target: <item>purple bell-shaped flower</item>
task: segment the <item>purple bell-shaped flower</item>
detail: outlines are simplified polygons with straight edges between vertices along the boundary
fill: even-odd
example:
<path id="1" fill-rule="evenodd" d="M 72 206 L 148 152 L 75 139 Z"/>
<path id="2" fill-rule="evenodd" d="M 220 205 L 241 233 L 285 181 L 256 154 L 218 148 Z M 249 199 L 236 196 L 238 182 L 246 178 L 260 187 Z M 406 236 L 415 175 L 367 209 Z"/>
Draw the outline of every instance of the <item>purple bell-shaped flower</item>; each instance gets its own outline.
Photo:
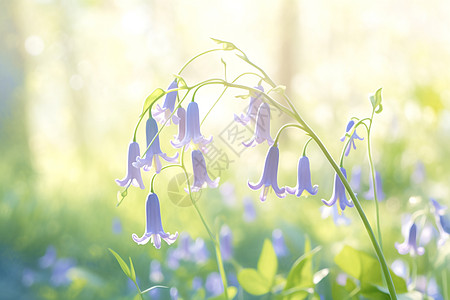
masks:
<path id="1" fill-rule="evenodd" d="M 135 142 L 131 142 L 129 145 L 128 154 L 128 159 L 127 172 L 126 176 L 122 180 L 116 179 L 116 182 L 118 185 L 123 187 L 131 184 L 144 190 L 144 184 L 141 175 L 140 169 L 136 168 L 132 165 L 140 155 L 139 143 Z"/>
<path id="2" fill-rule="evenodd" d="M 160 207 L 159 200 L 156 194 L 150 193 L 147 198 L 146 203 L 146 227 L 144 235 L 140 238 L 135 234 L 132 235 L 133 240 L 140 245 L 145 245 L 150 239 L 155 248 L 160 249 L 161 245 L 161 238 L 169 245 L 175 242 L 178 236 L 178 232 L 172 234 L 164 232 L 162 225 L 160 211 Z"/>
<path id="3" fill-rule="evenodd" d="M 423 247 L 419 247 L 417 244 L 417 224 L 413 223 L 410 228 L 407 236 L 404 243 L 395 243 L 395 246 L 399 253 L 399 254 L 404 255 L 410 253 L 412 257 L 413 256 L 418 255 L 423 255 L 425 251 Z"/>
<path id="4" fill-rule="evenodd" d="M 316 195 L 318 191 L 318 185 L 312 186 L 311 179 L 310 166 L 308 157 L 303 156 L 299 158 L 298 167 L 298 172 L 297 183 L 296 187 L 286 187 L 287 193 L 295 195 L 299 197 L 303 195 L 305 191 L 312 195 Z"/>
<path id="5" fill-rule="evenodd" d="M 177 110 L 178 124 L 178 135 L 176 136 L 175 137 L 174 143 L 179 143 L 183 140 L 185 135 L 186 121 L 186 111 L 183 107 L 179 107 Z"/>
<path id="6" fill-rule="evenodd" d="M 255 122 L 259 108 L 263 102 L 261 97 L 263 97 L 261 93 L 258 93 L 255 97 L 251 97 L 247 112 L 246 114 L 242 114 L 239 116 L 235 114 L 234 116 L 234 120 L 239 123 L 245 126 L 246 125 L 251 121 Z M 262 92 L 264 92 L 264 88 L 260 85 L 256 87 L 254 87 Z"/>
<path id="7" fill-rule="evenodd" d="M 194 181 L 191 187 L 191 192 L 197 192 L 203 187 L 205 183 L 211 188 L 215 188 L 218 186 L 220 178 L 216 178 L 214 181 L 210 179 L 209 174 L 208 176 L 205 160 L 201 151 L 199 150 L 192 150 L 192 160 L 194 177 Z"/>
<path id="8" fill-rule="evenodd" d="M 270 135 L 270 106 L 266 103 L 262 103 L 259 107 L 256 120 L 255 131 L 253 137 L 249 141 L 241 143 L 247 147 L 253 147 L 266 141 L 267 141 L 268 145 L 272 146 L 274 142 Z"/>
<path id="9" fill-rule="evenodd" d="M 377 196 L 378 201 L 382 201 L 385 199 L 385 195 L 382 189 L 381 175 L 376 170 L 375 175 L 376 188 Z M 369 191 L 365 194 L 365 198 L 369 200 L 375 199 L 374 198 L 374 193 L 373 184 L 373 180 L 371 179 L 369 183 L 370 186 Z"/>
<path id="10" fill-rule="evenodd" d="M 277 181 L 277 176 L 279 157 L 279 150 L 277 146 L 273 146 L 269 148 L 266 158 L 264 169 L 259 183 L 255 184 L 248 182 L 248 186 L 254 190 L 260 189 L 263 185 L 264 187 L 262 191 L 261 190 L 260 199 L 261 201 L 265 201 L 270 188 L 271 186 L 279 198 L 285 198 L 285 187 L 279 188 Z"/>
<path id="11" fill-rule="evenodd" d="M 212 141 L 212 135 L 208 140 L 201 134 L 200 129 L 199 110 L 197 102 L 190 102 L 187 109 L 186 116 L 185 134 L 182 140 L 173 142 L 172 140 L 171 143 L 175 148 L 179 148 L 189 144 L 191 140 L 195 144 L 199 144 L 204 146 Z"/>
<path id="12" fill-rule="evenodd" d="M 347 206 L 349 207 L 353 207 L 354 205 L 352 202 L 347 199 L 345 188 L 341 180 L 337 174 L 336 172 L 335 176 L 335 180 L 332 197 L 329 201 L 322 199 L 322 201 L 325 205 L 330 206 L 334 205 L 337 201 L 339 201 L 339 205 L 341 210 L 344 211 Z M 346 170 L 342 167 L 340 169 L 343 174 L 346 179 L 347 177 Z"/>
<path id="13" fill-rule="evenodd" d="M 178 156 L 178 152 L 171 158 L 161 151 L 159 140 L 159 135 L 157 135 L 158 131 L 158 127 L 156 121 L 152 118 L 148 118 L 146 125 L 146 129 L 147 147 L 151 143 L 154 137 L 156 136 L 154 141 L 148 150 L 143 158 L 137 157 L 137 161 L 133 163 L 133 167 L 139 168 L 143 167 L 144 171 L 149 171 L 153 162 L 155 166 L 156 173 L 160 172 L 162 167 L 159 156 L 168 162 L 176 162 Z"/>
<path id="14" fill-rule="evenodd" d="M 355 138 L 356 139 L 361 140 L 365 139 L 363 138 L 358 136 L 356 132 L 356 128 L 355 128 L 352 134 L 351 136 L 350 134 L 349 140 L 350 140 L 345 151 L 345 156 L 348 156 L 350 151 L 351 147 L 356 150 Z M 350 133 L 353 128 L 355 123 L 354 120 L 352 120 L 347 124 L 346 133 L 340 140 L 343 142 L 348 134 Z"/>
<path id="15" fill-rule="evenodd" d="M 162 107 L 158 104 L 157 103 L 153 112 L 152 110 L 152 115 L 155 120 L 161 124 L 165 124 L 167 120 L 169 120 L 167 124 L 168 125 L 170 125 L 170 119 L 169 121 L 170 116 L 174 110 L 177 96 L 177 91 L 173 91 L 175 92 L 170 92 L 166 94 L 165 100 Z M 169 85 L 168 90 L 177 89 L 178 87 L 176 79 Z M 172 121 L 176 124 L 178 124 L 178 117 L 174 115 L 172 117 Z"/>

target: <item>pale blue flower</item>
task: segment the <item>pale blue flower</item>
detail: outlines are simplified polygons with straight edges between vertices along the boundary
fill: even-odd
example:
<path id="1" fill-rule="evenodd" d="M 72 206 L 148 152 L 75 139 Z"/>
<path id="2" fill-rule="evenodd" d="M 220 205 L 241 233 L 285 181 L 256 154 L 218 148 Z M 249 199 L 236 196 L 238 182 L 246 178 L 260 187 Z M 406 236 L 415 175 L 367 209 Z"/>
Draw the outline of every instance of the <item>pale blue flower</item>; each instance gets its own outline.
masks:
<path id="1" fill-rule="evenodd" d="M 328 218 L 331 215 L 336 226 L 346 226 L 350 224 L 351 220 L 344 215 L 344 212 L 341 212 L 341 214 L 339 214 L 337 205 L 330 206 L 332 207 L 324 206 L 320 207 L 321 215 L 322 219 Z"/>
<path id="2" fill-rule="evenodd" d="M 193 185 L 191 187 L 191 192 L 197 192 L 206 184 L 211 188 L 217 188 L 220 180 L 219 176 L 213 182 L 209 176 L 207 171 L 206 164 L 203 154 L 200 150 L 192 150 L 192 159 L 194 179 Z"/>
<path id="3" fill-rule="evenodd" d="M 377 171 L 374 173 L 376 174 L 375 177 L 376 187 L 377 197 L 378 201 L 382 201 L 385 199 L 385 195 L 383 191 L 382 186 L 381 176 L 379 172 Z M 368 200 L 370 200 L 374 199 L 374 195 L 373 182 L 372 178 L 371 178 L 369 182 L 370 187 L 368 192 L 365 194 L 365 198 Z M 372 177 L 371 175 L 369 176 Z"/>
<path id="4" fill-rule="evenodd" d="M 186 116 L 186 120 L 185 135 L 181 141 L 171 141 L 171 144 L 176 148 L 180 148 L 184 146 L 189 144 L 191 141 L 195 144 L 200 144 L 198 145 L 204 146 L 212 141 L 212 135 L 208 140 L 201 134 L 200 129 L 199 110 L 197 102 L 190 102 L 187 108 Z"/>
<path id="5" fill-rule="evenodd" d="M 245 222 L 253 222 L 256 218 L 256 211 L 253 202 L 252 198 L 248 197 L 244 197 L 243 201 L 244 209 L 244 215 L 243 217 Z"/>
<path id="6" fill-rule="evenodd" d="M 255 122 L 259 107 L 260 107 L 263 102 L 262 99 L 263 97 L 261 93 L 258 93 L 255 97 L 251 97 L 247 112 L 246 114 L 241 114 L 240 116 L 234 115 L 234 120 L 239 123 L 243 125 L 246 125 L 251 121 Z M 264 92 L 264 88 L 260 85 L 256 87 L 254 87 L 262 92 Z"/>
<path id="7" fill-rule="evenodd" d="M 72 280 L 69 276 L 69 271 L 73 268 L 75 267 L 75 260 L 70 258 L 62 258 L 57 260 L 54 264 L 52 268 L 52 273 L 50 278 L 50 282 L 53 286 L 57 287 L 58 286 L 64 286 L 69 284 L 73 281 Z"/>
<path id="8" fill-rule="evenodd" d="M 417 290 L 433 299 L 434 300 L 444 300 L 444 298 L 439 291 L 439 287 L 435 279 L 431 277 L 432 278 L 428 278 L 425 276 L 421 275 L 417 276 L 417 277 L 415 286 Z"/>
<path id="9" fill-rule="evenodd" d="M 41 268 L 45 269 L 50 267 L 51 266 L 55 263 L 57 259 L 57 255 L 55 247 L 53 245 L 49 245 L 46 250 L 45 254 L 41 257 L 39 258 L 38 263 L 40 267 Z"/>
<path id="10" fill-rule="evenodd" d="M 419 247 L 417 244 L 417 224 L 413 223 L 410 228 L 408 234 L 405 238 L 405 242 L 400 244 L 401 243 L 395 243 L 395 246 L 399 253 L 399 254 L 404 255 L 410 253 L 412 257 L 413 256 L 418 255 L 423 255 L 425 251 L 423 247 Z"/>
<path id="11" fill-rule="evenodd" d="M 153 118 L 149 118 L 146 123 L 146 131 L 147 147 L 151 142 L 155 138 L 154 142 L 153 142 L 143 158 L 137 157 L 137 161 L 132 165 L 136 168 L 139 168 L 143 167 L 144 171 L 149 171 L 153 162 L 155 167 L 156 173 L 160 172 L 162 167 L 159 156 L 169 162 L 176 162 L 178 156 L 178 152 L 175 156 L 171 157 L 161 151 L 159 140 L 159 135 L 157 135 L 158 131 L 158 127 L 156 122 Z"/>
<path id="12" fill-rule="evenodd" d="M 347 206 L 349 207 L 353 207 L 354 205 L 352 202 L 347 199 L 346 192 L 345 188 L 341 180 L 337 174 L 336 172 L 335 176 L 335 180 L 334 184 L 333 193 L 330 200 L 328 201 L 322 199 L 322 201 L 325 205 L 330 206 L 334 205 L 337 201 L 339 202 L 339 206 L 342 211 L 344 211 Z M 347 177 L 346 170 L 342 167 L 340 169 L 343 174 L 346 179 Z"/>
<path id="13" fill-rule="evenodd" d="M 177 91 L 173 91 L 175 92 L 170 92 L 166 94 L 165 100 L 162 107 L 158 104 L 157 103 L 153 112 L 152 110 L 152 115 L 156 120 L 158 122 L 163 125 L 168 119 L 167 125 L 170 125 L 170 121 L 169 118 L 173 111 L 174 111 L 176 99 L 177 97 Z M 168 90 L 176 89 L 178 88 L 177 81 L 176 79 L 169 85 Z M 174 115 L 173 114 L 172 121 L 176 124 L 178 124 L 178 117 Z"/>
<path id="14" fill-rule="evenodd" d="M 186 111 L 183 107 L 179 107 L 177 110 L 178 124 L 178 132 L 177 136 L 173 137 L 175 138 L 174 143 L 181 143 L 181 141 L 183 141 L 185 135 L 186 125 Z"/>
<path id="15" fill-rule="evenodd" d="M 347 124 L 346 133 L 341 139 L 341 141 L 345 141 L 345 139 L 348 135 L 349 137 L 349 141 L 347 147 L 345 151 L 345 156 L 348 156 L 351 148 L 352 146 L 354 147 L 352 148 L 356 150 L 355 139 L 361 140 L 365 139 L 363 138 L 358 136 L 356 132 L 356 127 L 354 130 L 353 128 L 355 124 L 354 120 L 352 120 Z M 350 133 L 352 129 L 353 129 L 353 132 L 350 136 Z"/>
<path id="16" fill-rule="evenodd" d="M 277 181 L 277 176 L 279 157 L 279 150 L 277 146 L 270 147 L 266 156 L 265 163 L 262 176 L 261 177 L 259 183 L 255 184 L 248 182 L 248 186 L 254 190 L 260 189 L 262 186 L 263 188 L 260 195 L 260 201 L 265 201 L 270 188 L 272 187 L 274 191 L 279 198 L 285 198 L 285 187 L 279 188 Z"/>
<path id="17" fill-rule="evenodd" d="M 203 264 L 204 263 L 208 260 L 210 255 L 208 250 L 203 239 L 199 237 L 195 241 L 191 247 L 190 252 L 191 250 L 192 260 L 195 262 L 199 264 Z"/>
<path id="18" fill-rule="evenodd" d="M 199 277 L 197 276 L 193 278 L 192 283 L 192 289 L 193 291 L 197 291 L 198 289 L 202 288 L 203 282 L 202 284 L 202 279 Z"/>
<path id="19" fill-rule="evenodd" d="M 178 236 L 178 232 L 172 235 L 169 233 L 164 232 L 162 225 L 160 211 L 160 207 L 159 200 L 156 194 L 150 193 L 147 198 L 146 205 L 146 227 L 144 235 L 140 238 L 135 234 L 132 235 L 133 240 L 140 245 L 145 245 L 150 239 L 155 248 L 160 249 L 161 245 L 161 237 L 169 245 L 175 242 Z"/>
<path id="20" fill-rule="evenodd" d="M 139 168 L 134 168 L 133 164 L 140 155 L 139 143 L 135 142 L 130 142 L 128 152 L 127 171 L 126 176 L 122 180 L 116 179 L 116 183 L 120 186 L 124 187 L 130 184 L 137 187 L 144 189 L 144 184 L 141 176 L 141 172 Z"/>
<path id="21" fill-rule="evenodd" d="M 222 259 L 226 261 L 227 260 L 231 259 L 233 255 L 233 237 L 231 229 L 226 225 L 221 226 L 220 235 L 220 245 L 222 257 Z"/>
<path id="22" fill-rule="evenodd" d="M 157 283 L 159 283 L 163 281 L 164 279 L 164 275 L 163 275 L 160 262 L 156 260 L 152 260 L 152 261 L 150 264 L 150 268 L 149 277 L 150 281 Z"/>
<path id="23" fill-rule="evenodd" d="M 221 277 L 218 272 L 213 272 L 208 275 L 206 279 L 205 288 L 207 292 L 208 292 L 210 296 L 216 296 L 222 294 L 224 290 L 222 281 Z"/>
<path id="24" fill-rule="evenodd" d="M 283 234 L 281 230 L 279 229 L 275 229 L 272 233 L 272 244 L 277 257 L 282 257 L 288 255 L 289 251 L 286 246 Z"/>
<path id="25" fill-rule="evenodd" d="M 435 218 L 437 228 L 439 232 L 438 247 L 440 247 L 444 245 L 449 238 L 450 236 L 450 218 L 448 214 L 446 214 L 447 207 L 443 205 L 442 205 L 436 200 L 432 198 L 431 197 L 431 202 L 433 206 L 433 211 Z"/>
<path id="26" fill-rule="evenodd" d="M 256 121 L 255 129 L 253 137 L 247 142 L 242 142 L 243 145 L 247 147 L 253 147 L 266 141 L 267 141 L 268 145 L 272 146 L 274 142 L 270 134 L 270 106 L 266 103 L 262 103 L 258 110 Z"/>
<path id="27" fill-rule="evenodd" d="M 361 177 L 362 171 L 360 166 L 354 166 L 352 170 L 352 174 L 351 178 L 350 185 L 354 191 L 359 191 L 361 182 Z"/>
<path id="28" fill-rule="evenodd" d="M 170 294 L 171 300 L 178 300 L 179 296 L 179 295 L 178 291 L 176 287 L 172 287 L 171 289 L 170 287 Z"/>
<path id="29" fill-rule="evenodd" d="M 286 192 L 290 194 L 296 195 L 298 197 L 303 196 L 305 191 L 312 195 L 316 195 L 318 191 L 318 185 L 312 186 L 311 179 L 310 166 L 308 157 L 304 156 L 299 158 L 298 167 L 298 172 L 297 183 L 296 187 L 286 187 Z"/>

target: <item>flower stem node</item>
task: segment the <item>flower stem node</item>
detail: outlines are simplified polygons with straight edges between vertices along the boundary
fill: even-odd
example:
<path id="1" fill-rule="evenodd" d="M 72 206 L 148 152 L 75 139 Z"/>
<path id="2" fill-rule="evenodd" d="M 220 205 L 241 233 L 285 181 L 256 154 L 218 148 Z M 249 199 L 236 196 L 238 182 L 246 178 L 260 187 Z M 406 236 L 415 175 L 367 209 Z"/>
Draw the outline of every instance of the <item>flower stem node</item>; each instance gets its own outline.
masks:
<path id="1" fill-rule="evenodd" d="M 138 244 L 141 245 L 147 244 L 150 239 L 155 248 L 160 249 L 161 245 L 161 238 L 169 245 L 175 242 L 178 236 L 178 232 L 172 234 L 164 232 L 162 225 L 160 211 L 160 207 L 159 200 L 156 194 L 150 193 L 147 198 L 146 203 L 146 227 L 144 235 L 140 238 L 135 234 L 132 235 L 133 240 Z"/>
<path id="2" fill-rule="evenodd" d="M 143 190 L 145 187 L 141 175 L 140 169 L 135 168 L 132 164 L 136 161 L 136 158 L 140 156 L 140 150 L 138 142 L 131 142 L 129 145 L 128 154 L 127 175 L 121 180 L 117 179 L 115 180 L 118 185 L 124 187 L 130 184 L 134 186 L 139 187 Z"/>
<path id="3" fill-rule="evenodd" d="M 263 172 L 259 183 L 255 184 L 248 182 L 248 186 L 253 190 L 257 190 L 264 186 L 261 192 L 260 197 L 260 201 L 265 201 L 271 186 L 274 191 L 279 198 L 285 198 L 285 187 L 279 188 L 278 186 L 277 179 L 277 175 L 279 159 L 279 150 L 277 146 L 273 146 L 269 148 L 266 158 L 264 167 Z"/>
<path id="4" fill-rule="evenodd" d="M 334 184 L 333 193 L 330 200 L 328 201 L 322 199 L 322 201 L 325 205 L 330 206 L 334 205 L 338 200 L 339 204 L 340 210 L 344 211 L 347 206 L 349 207 L 353 207 L 355 205 L 350 201 L 348 200 L 345 192 L 345 188 L 341 180 L 337 174 L 336 172 L 335 176 L 335 180 Z M 346 179 L 347 177 L 346 170 L 342 167 L 340 169 L 343 174 Z"/>
<path id="5" fill-rule="evenodd" d="M 316 195 L 318 191 L 318 185 L 312 186 L 311 180 L 310 165 L 308 157 L 303 156 L 299 158 L 298 167 L 297 187 L 286 187 L 286 192 L 290 194 L 296 195 L 298 198 L 307 192 L 312 195 Z"/>

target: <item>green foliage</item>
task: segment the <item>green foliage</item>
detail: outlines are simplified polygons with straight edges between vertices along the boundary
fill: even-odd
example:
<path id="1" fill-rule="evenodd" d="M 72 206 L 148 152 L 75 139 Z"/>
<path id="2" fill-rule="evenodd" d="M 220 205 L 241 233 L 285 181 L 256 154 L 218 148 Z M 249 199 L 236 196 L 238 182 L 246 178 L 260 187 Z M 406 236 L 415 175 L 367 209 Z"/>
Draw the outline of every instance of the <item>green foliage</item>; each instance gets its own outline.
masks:
<path id="1" fill-rule="evenodd" d="M 225 50 L 232 50 L 237 49 L 235 45 L 233 43 L 220 40 L 219 39 L 211 38 L 213 41 L 220 45 L 222 45 L 224 51 Z"/>
<path id="2" fill-rule="evenodd" d="M 113 254 L 120 266 L 122 270 L 125 274 L 128 277 L 133 280 L 132 275 L 132 273 L 135 274 L 135 273 L 132 263 L 131 266 L 133 269 L 133 271 L 131 273 L 130 269 L 125 262 L 120 256 L 119 254 L 118 254 L 113 250 L 109 248 L 107 249 Z M 131 259 L 130 257 L 130 261 L 131 263 Z M 134 279 L 135 281 L 135 278 Z"/>
<path id="3" fill-rule="evenodd" d="M 143 116 L 153 103 L 165 95 L 166 93 L 163 89 L 159 88 L 157 88 L 148 96 L 147 97 L 144 103 L 143 109 L 141 115 L 142 116 Z"/>
<path id="4" fill-rule="evenodd" d="M 376 112 L 374 113 L 381 113 L 383 109 L 381 102 L 382 102 L 382 88 L 380 88 L 374 93 L 375 94 L 370 96 L 370 100 L 374 111 Z"/>
<path id="5" fill-rule="evenodd" d="M 227 290 L 228 299 L 232 299 L 236 296 L 237 292 L 237 288 L 232 286 L 230 287 L 228 287 Z M 211 300 L 226 300 L 225 292 L 220 295 L 213 297 L 207 299 Z"/>

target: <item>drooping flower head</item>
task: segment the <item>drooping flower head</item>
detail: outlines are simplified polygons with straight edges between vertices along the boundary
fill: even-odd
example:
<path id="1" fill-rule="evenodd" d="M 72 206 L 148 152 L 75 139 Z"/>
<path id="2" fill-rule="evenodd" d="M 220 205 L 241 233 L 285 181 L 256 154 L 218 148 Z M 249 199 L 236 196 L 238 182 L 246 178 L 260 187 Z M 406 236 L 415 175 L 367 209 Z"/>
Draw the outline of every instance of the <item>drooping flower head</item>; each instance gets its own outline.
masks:
<path id="1" fill-rule="evenodd" d="M 199 110 L 197 102 L 190 102 L 187 109 L 186 116 L 186 121 L 185 134 L 182 140 L 180 141 L 171 142 L 174 147 L 179 148 L 190 143 L 191 140 L 195 144 L 199 144 L 204 146 L 212 141 L 212 135 L 208 140 L 201 134 L 200 129 Z"/>
<path id="2" fill-rule="evenodd" d="M 287 193 L 295 195 L 299 197 L 303 195 L 305 191 L 312 195 L 316 195 L 318 191 L 318 185 L 312 186 L 311 180 L 310 165 L 308 157 L 303 156 L 299 158 L 298 167 L 298 172 L 297 183 L 296 187 L 286 187 Z"/>
<path id="3" fill-rule="evenodd" d="M 350 151 L 351 147 L 356 150 L 355 138 L 356 139 L 361 140 L 365 139 L 363 138 L 358 136 L 356 132 L 356 128 L 353 129 L 355 123 L 354 120 L 352 120 L 347 124 L 346 133 L 341 139 L 341 141 L 345 141 L 345 139 L 351 130 L 353 130 L 353 133 L 350 135 L 349 140 L 347 147 L 345 151 L 345 156 L 348 156 Z"/>
<path id="4" fill-rule="evenodd" d="M 177 110 L 178 124 L 178 134 L 179 135 L 175 136 L 175 143 L 179 143 L 183 140 L 185 135 L 186 121 L 186 111 L 183 107 L 179 107 Z"/>
<path id="5" fill-rule="evenodd" d="M 136 168 L 132 165 L 140 155 L 139 143 L 135 142 L 131 142 L 129 145 L 128 154 L 128 158 L 127 171 L 126 176 L 122 180 L 116 179 L 116 182 L 118 185 L 123 187 L 131 184 L 144 190 L 144 184 L 141 175 L 140 169 Z"/>
<path id="6" fill-rule="evenodd" d="M 377 170 L 375 173 L 376 174 L 375 177 L 376 187 L 377 197 L 378 201 L 382 201 L 385 199 L 385 195 L 382 189 L 382 185 L 381 176 Z M 373 182 L 372 178 L 369 182 L 370 186 L 369 191 L 365 194 L 365 198 L 369 200 L 375 199 L 374 198 L 374 191 L 373 186 Z"/>
<path id="7" fill-rule="evenodd" d="M 223 225 L 220 231 L 220 245 L 222 257 L 224 261 L 231 259 L 233 255 L 233 244 L 232 246 L 233 238 L 232 232 L 231 230 L 227 225 Z"/>
<path id="8" fill-rule="evenodd" d="M 410 228 L 406 237 L 404 243 L 400 244 L 401 243 L 395 243 L 395 246 L 399 253 L 399 254 L 404 255 L 410 253 L 412 257 L 413 256 L 418 255 L 423 255 L 425 251 L 423 247 L 419 247 L 417 244 L 417 224 L 413 223 Z"/>
<path id="9" fill-rule="evenodd" d="M 443 205 L 442 205 L 436 200 L 432 198 L 431 197 L 431 202 L 433 206 L 433 211 L 435 218 L 436 225 L 439 232 L 438 246 L 440 247 L 446 243 L 446 242 L 450 237 L 450 218 L 449 214 L 446 214 L 447 207 Z"/>
<path id="10" fill-rule="evenodd" d="M 147 198 L 146 203 L 146 227 L 144 235 L 140 238 L 135 234 L 132 235 L 133 240 L 140 245 L 145 245 L 150 239 L 155 248 L 160 249 L 161 245 L 161 238 L 169 245 L 175 242 L 178 236 L 178 232 L 172 234 L 164 232 L 162 225 L 160 211 L 160 207 L 159 200 L 156 194 L 150 193 Z"/>
<path id="11" fill-rule="evenodd" d="M 207 172 L 206 163 L 202 153 L 200 150 L 192 150 L 192 160 L 194 177 L 194 181 L 191 187 L 191 191 L 196 192 L 202 188 L 205 183 L 212 188 L 217 188 L 220 178 L 216 178 L 215 181 L 211 180 Z"/>
<path id="12" fill-rule="evenodd" d="M 247 112 L 246 114 L 242 114 L 239 116 L 235 114 L 234 116 L 234 120 L 239 123 L 243 125 L 247 125 L 251 120 L 255 122 L 259 107 L 263 103 L 262 98 L 262 94 L 258 93 L 255 97 L 251 97 Z M 256 87 L 254 87 L 262 92 L 264 92 L 264 88 L 260 85 Z"/>
<path id="13" fill-rule="evenodd" d="M 330 206 L 334 205 L 338 200 L 339 204 L 340 210 L 344 211 L 347 206 L 349 207 L 353 207 L 354 205 L 352 202 L 347 199 L 345 188 L 341 180 L 337 174 L 336 172 L 335 176 L 335 180 L 334 184 L 333 193 L 330 200 L 328 201 L 322 199 L 322 201 L 325 205 Z M 340 169 L 343 174 L 346 179 L 347 177 L 346 170 L 342 167 Z"/>
<path id="14" fill-rule="evenodd" d="M 160 124 L 164 124 L 168 119 L 167 125 L 170 125 L 170 119 L 169 121 L 170 116 L 174 110 L 177 95 L 177 91 L 173 91 L 175 92 L 170 92 L 166 94 L 165 100 L 162 107 L 158 104 L 157 103 L 153 112 L 152 110 L 152 115 Z M 168 90 L 177 89 L 178 87 L 177 81 L 176 79 L 169 85 Z M 171 120 L 176 124 L 178 124 L 178 117 L 174 115 Z"/>
<path id="15" fill-rule="evenodd" d="M 281 230 L 279 229 L 275 229 L 272 233 L 272 242 L 274 250 L 277 256 L 277 257 L 281 257 L 286 256 L 289 252 L 289 250 L 287 248 L 285 243 L 283 234 Z"/>
<path id="16" fill-rule="evenodd" d="M 159 156 L 168 162 L 176 162 L 178 156 L 178 152 L 171 158 L 161 151 L 159 140 L 159 135 L 157 135 L 158 131 L 158 127 L 156 122 L 153 118 L 149 118 L 146 123 L 146 131 L 147 147 L 151 142 L 155 138 L 154 142 L 153 142 L 143 158 L 137 157 L 137 161 L 133 163 L 134 168 L 139 168 L 143 167 L 144 171 L 149 171 L 154 162 L 156 173 L 160 172 L 162 167 Z"/>
<path id="17" fill-rule="evenodd" d="M 277 176 L 279 157 L 279 150 L 277 146 L 271 146 L 268 151 L 266 156 L 264 168 L 263 173 L 259 182 L 259 183 L 255 184 L 248 182 L 248 186 L 252 189 L 255 190 L 259 189 L 264 186 L 261 192 L 260 197 L 260 201 L 265 201 L 270 188 L 271 186 L 274 191 L 279 198 L 285 198 L 285 187 L 279 188 L 277 181 Z"/>
<path id="18" fill-rule="evenodd" d="M 272 146 L 274 142 L 270 135 L 270 106 L 266 103 L 262 103 L 259 108 L 257 113 L 255 129 L 253 137 L 249 141 L 241 143 L 247 147 L 253 147 L 266 141 L 267 141 L 268 145 Z"/>

